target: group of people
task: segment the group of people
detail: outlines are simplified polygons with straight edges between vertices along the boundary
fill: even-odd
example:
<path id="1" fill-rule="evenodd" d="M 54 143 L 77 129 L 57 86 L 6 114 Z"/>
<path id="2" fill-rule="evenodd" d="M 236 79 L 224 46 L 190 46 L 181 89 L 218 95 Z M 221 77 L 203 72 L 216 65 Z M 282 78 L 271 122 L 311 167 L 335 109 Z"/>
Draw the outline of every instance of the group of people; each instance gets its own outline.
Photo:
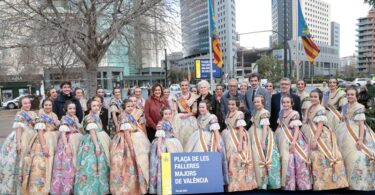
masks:
<path id="1" fill-rule="evenodd" d="M 350 88 L 345 91 L 339 89 L 337 79 L 333 78 L 329 79 L 329 90 L 324 92 L 316 88 L 308 94 L 305 90 L 306 85 L 303 79 L 297 82 L 297 94 L 291 94 L 291 82 L 287 77 L 280 80 L 280 93 L 273 94 L 261 86 L 259 75 L 254 74 L 249 77 L 250 88 L 241 87 L 238 91 L 238 81 L 233 79 L 228 82 L 228 91 L 224 93 L 225 85 L 216 85 L 215 94 L 210 93 L 208 81 L 203 80 L 198 83 L 197 92 L 193 94 L 189 89 L 189 81 L 184 80 L 180 84 L 181 92 L 169 98 L 169 91 L 158 84 L 153 85 L 148 100 L 141 98 L 141 88 L 135 88 L 133 93 L 126 100 L 121 100 L 121 89 L 115 88 L 111 100 L 107 103 L 103 101 L 104 89 L 98 88 L 96 96 L 87 101 L 82 101 L 83 89 L 77 89 L 72 93 L 70 82 L 61 83 L 60 95 L 51 89 L 38 114 L 30 110 L 30 100 L 26 97 L 20 99 L 20 110 L 16 115 L 13 126 L 14 130 L 6 139 L 0 152 L 0 194 L 161 194 L 161 154 L 167 152 L 218 152 L 221 157 L 222 178 L 226 191 L 231 192 L 258 189 L 308 190 L 327 190 L 345 188 L 363 191 L 375 191 L 375 134 L 365 123 L 365 107 L 357 102 L 358 92 L 356 88 Z"/>

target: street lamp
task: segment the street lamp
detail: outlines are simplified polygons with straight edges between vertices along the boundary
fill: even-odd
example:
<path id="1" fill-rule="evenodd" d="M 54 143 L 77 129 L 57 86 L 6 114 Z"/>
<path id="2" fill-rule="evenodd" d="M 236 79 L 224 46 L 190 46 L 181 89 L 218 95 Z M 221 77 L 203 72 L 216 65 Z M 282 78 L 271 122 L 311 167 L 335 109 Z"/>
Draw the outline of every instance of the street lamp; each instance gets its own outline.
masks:
<path id="1" fill-rule="evenodd" d="M 284 77 L 287 77 L 288 75 L 288 68 L 287 57 L 288 53 L 287 51 L 289 48 L 289 60 L 291 60 L 291 51 L 289 45 L 288 45 L 286 36 L 285 36 L 279 32 L 274 30 L 264 30 L 262 31 L 257 31 L 242 33 L 237 34 L 239 35 L 254 34 L 258 33 L 271 32 L 276 33 L 283 38 L 284 42 L 284 60 L 283 58 L 284 64 Z"/>

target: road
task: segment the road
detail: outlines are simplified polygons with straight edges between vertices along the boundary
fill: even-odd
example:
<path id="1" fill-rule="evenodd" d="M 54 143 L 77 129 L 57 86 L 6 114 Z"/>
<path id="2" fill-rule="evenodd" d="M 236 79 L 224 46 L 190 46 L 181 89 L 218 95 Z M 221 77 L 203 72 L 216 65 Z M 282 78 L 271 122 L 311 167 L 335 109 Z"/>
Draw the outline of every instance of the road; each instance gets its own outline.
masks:
<path id="1" fill-rule="evenodd" d="M 0 112 L 0 145 L 2 145 L 4 141 L 7 136 L 12 130 L 12 126 L 13 120 L 15 115 L 18 110 L 19 109 L 9 110 L 5 110 L 1 109 Z"/>

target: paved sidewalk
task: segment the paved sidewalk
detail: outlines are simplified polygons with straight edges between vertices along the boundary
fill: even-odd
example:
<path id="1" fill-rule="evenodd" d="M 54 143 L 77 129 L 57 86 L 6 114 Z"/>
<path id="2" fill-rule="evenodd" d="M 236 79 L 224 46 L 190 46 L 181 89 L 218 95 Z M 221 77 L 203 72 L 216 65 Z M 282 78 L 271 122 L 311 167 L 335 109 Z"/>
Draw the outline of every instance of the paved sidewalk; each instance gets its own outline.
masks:
<path id="1" fill-rule="evenodd" d="M 12 110 L 0 110 L 0 145 L 2 145 L 5 139 L 12 131 L 13 130 L 12 127 L 13 120 L 15 115 L 18 110 L 16 109 Z"/>

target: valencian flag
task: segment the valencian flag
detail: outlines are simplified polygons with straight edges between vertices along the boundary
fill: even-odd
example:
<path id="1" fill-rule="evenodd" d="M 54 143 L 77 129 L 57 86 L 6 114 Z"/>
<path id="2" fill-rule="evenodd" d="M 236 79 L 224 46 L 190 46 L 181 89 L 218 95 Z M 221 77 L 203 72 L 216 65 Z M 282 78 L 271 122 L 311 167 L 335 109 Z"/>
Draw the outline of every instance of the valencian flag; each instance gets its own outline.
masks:
<path id="1" fill-rule="evenodd" d="M 215 17 L 213 13 L 213 11 L 212 0 L 208 0 L 208 5 L 209 3 L 208 9 L 209 7 L 210 29 L 210 35 L 212 43 L 212 47 L 214 62 L 219 68 L 222 68 L 223 64 L 222 56 L 222 52 L 220 46 L 220 39 L 218 35 L 218 33 L 216 29 Z"/>
<path id="2" fill-rule="evenodd" d="M 298 36 L 301 36 L 304 48 L 307 58 L 310 62 L 311 63 L 313 63 L 315 58 L 319 55 L 320 51 L 319 47 L 315 44 L 312 38 L 312 36 L 309 30 L 303 15 L 301 7 L 299 0 L 298 1 Z"/>

